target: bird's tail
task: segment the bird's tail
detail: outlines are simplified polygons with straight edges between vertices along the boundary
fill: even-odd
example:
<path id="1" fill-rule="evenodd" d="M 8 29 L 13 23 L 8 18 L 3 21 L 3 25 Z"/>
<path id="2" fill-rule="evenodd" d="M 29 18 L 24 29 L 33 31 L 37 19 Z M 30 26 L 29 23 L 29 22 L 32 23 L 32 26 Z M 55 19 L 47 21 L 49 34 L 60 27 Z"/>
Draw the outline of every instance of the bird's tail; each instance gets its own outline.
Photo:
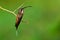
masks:
<path id="1" fill-rule="evenodd" d="M 18 36 L 18 26 L 19 25 L 15 24 L 16 30 L 16 36 Z"/>
<path id="2" fill-rule="evenodd" d="M 16 36 L 18 36 L 18 31 L 16 29 Z"/>
<path id="3" fill-rule="evenodd" d="M 16 31 L 18 29 L 18 25 L 16 24 L 15 23 Z"/>

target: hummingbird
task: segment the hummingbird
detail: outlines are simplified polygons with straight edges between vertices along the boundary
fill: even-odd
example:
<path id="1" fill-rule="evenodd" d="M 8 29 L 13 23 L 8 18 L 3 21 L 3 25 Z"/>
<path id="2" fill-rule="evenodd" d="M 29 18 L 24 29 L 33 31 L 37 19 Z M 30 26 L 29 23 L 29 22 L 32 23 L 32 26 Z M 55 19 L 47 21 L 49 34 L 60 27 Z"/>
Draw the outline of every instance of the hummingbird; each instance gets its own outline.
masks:
<path id="1" fill-rule="evenodd" d="M 27 7 L 19 8 L 18 13 L 16 17 L 16 21 L 15 26 L 17 31 L 19 25 L 21 22 L 23 17 L 24 11 L 25 8 L 31 7 L 33 6 L 27 6 Z"/>

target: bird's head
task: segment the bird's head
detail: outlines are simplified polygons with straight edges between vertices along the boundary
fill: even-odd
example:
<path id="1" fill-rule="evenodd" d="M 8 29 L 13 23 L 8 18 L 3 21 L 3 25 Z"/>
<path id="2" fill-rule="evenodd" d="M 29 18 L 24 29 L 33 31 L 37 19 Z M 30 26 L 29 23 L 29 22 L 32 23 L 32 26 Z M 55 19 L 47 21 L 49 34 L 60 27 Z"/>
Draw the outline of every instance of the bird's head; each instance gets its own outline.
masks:
<path id="1" fill-rule="evenodd" d="M 19 8 L 18 13 L 23 14 L 25 8 L 31 7 L 33 6 L 25 6 L 27 7 Z"/>

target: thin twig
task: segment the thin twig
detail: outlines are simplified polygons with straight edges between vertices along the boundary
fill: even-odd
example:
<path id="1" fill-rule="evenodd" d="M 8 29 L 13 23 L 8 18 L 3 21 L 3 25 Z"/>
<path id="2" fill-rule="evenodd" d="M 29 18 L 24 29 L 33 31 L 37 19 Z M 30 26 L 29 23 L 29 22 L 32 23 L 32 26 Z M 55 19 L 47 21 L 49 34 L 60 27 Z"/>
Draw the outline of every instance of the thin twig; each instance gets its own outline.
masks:
<path id="1" fill-rule="evenodd" d="M 25 3 L 21 4 L 18 8 L 13 11 L 14 12 L 24 5 L 24 4 Z"/>
<path id="2" fill-rule="evenodd" d="M 0 5 L 0 9 L 1 9 L 8 12 L 14 14 L 12 15 L 17 16 L 15 13 L 2 7 Z"/>
<path id="3" fill-rule="evenodd" d="M 13 11 L 11 11 L 0 6 L 0 10 L 1 9 L 10 13 L 14 15 L 15 16 L 17 16 L 15 13 L 16 10 L 23 6 L 24 2 L 23 4 L 21 4 L 18 8 Z"/>

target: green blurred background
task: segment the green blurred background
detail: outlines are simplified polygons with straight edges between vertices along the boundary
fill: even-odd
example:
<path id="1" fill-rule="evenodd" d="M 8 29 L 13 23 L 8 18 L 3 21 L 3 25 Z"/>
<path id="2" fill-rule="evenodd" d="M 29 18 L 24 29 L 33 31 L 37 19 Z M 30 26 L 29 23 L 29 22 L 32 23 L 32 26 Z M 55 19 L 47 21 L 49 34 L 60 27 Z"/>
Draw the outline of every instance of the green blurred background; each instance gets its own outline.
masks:
<path id="1" fill-rule="evenodd" d="M 7 9 L 13 11 L 19 6 L 23 3 L 24 3 L 23 7 L 32 5 L 32 8 L 28 8 L 24 10 L 24 13 L 23 20 L 25 20 L 29 22 L 29 24 L 27 24 L 23 22 L 21 22 L 21 24 L 19 26 L 18 32 L 18 36 L 16 36 L 15 24 L 16 18 L 16 17 L 8 12 L 4 11 L 0 9 L 0 40 L 60 40 L 60 0 L 0 0 L 0 6 L 2 6 L 2 7 Z M 18 12 L 17 13 L 18 9 L 15 13 L 17 14 Z"/>

